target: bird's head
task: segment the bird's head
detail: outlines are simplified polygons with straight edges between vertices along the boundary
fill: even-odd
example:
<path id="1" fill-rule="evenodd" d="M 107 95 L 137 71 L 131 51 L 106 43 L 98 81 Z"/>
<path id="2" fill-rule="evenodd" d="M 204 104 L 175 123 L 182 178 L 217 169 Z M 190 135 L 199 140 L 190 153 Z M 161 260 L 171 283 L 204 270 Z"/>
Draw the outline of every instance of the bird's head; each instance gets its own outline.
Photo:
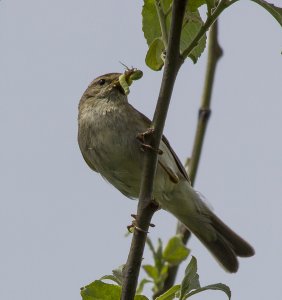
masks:
<path id="1" fill-rule="evenodd" d="M 85 91 L 81 99 L 80 103 L 82 103 L 86 101 L 86 100 L 90 98 L 99 99 L 107 99 L 107 100 L 120 98 L 122 100 L 127 101 L 125 93 L 119 82 L 119 77 L 123 74 L 119 73 L 110 73 L 98 77 L 92 81 Z"/>
<path id="2" fill-rule="evenodd" d="M 119 101 L 123 102 L 127 102 L 127 96 L 129 92 L 129 87 L 132 83 L 132 81 L 141 78 L 143 74 L 142 71 L 132 68 L 133 69 L 128 69 L 123 73 L 110 73 L 100 76 L 93 80 L 84 93 L 80 101 L 80 106 L 89 99 L 102 101 L 100 100 L 108 101 L 113 101 L 117 102 Z"/>

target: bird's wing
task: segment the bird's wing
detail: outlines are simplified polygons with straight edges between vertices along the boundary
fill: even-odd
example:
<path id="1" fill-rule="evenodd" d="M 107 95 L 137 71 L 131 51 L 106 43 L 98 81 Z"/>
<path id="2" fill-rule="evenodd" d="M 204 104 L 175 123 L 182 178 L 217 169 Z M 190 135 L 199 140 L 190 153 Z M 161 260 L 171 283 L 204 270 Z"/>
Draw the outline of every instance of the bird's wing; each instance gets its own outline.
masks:
<path id="1" fill-rule="evenodd" d="M 160 146 L 161 150 L 165 150 L 163 154 L 158 156 L 158 163 L 166 172 L 169 176 L 171 180 L 175 183 L 179 181 L 179 172 L 189 183 L 191 182 L 189 177 L 184 167 L 175 152 L 170 145 L 168 140 L 163 134 Z M 141 117 L 148 128 L 149 128 L 150 124 L 152 123 L 150 119 L 141 113 L 139 111 L 138 114 L 141 114 Z M 169 165 L 169 162 L 171 162 L 171 165 Z M 132 107 L 135 111 L 137 111 L 136 110 Z"/>
<path id="2" fill-rule="evenodd" d="M 175 152 L 170 145 L 168 140 L 163 134 L 162 139 L 162 141 L 165 146 L 166 146 L 173 158 L 177 166 L 179 171 L 190 184 L 190 180 L 189 176 L 186 171 L 183 165 Z M 159 157 L 159 162 L 161 165 L 162 166 L 166 166 L 165 159 L 162 160 L 161 154 Z M 171 169 L 170 167 L 169 169 Z"/>
<path id="3" fill-rule="evenodd" d="M 84 151 L 81 151 L 82 155 L 84 159 L 87 164 L 93 171 L 98 172 L 94 165 L 87 157 L 84 153 Z"/>

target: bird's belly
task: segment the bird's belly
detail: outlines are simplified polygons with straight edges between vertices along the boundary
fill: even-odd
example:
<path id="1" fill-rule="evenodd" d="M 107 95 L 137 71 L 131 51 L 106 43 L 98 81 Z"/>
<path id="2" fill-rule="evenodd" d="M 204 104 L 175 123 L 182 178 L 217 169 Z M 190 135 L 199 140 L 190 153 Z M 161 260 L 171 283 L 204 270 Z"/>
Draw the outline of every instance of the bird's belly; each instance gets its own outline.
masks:
<path id="1" fill-rule="evenodd" d="M 112 128 L 103 126 L 103 128 L 92 127 L 88 128 L 88 131 L 82 147 L 84 150 L 84 155 L 86 158 L 102 176 L 119 190 L 123 194 L 130 198 L 138 198 L 140 190 L 140 186 L 142 174 L 144 153 L 141 149 L 141 144 L 136 138 L 137 133 L 143 132 L 144 128 L 135 128 L 135 130 L 131 130 L 131 135 L 125 135 L 124 132 L 118 132 Z M 175 184 L 171 182 L 169 177 L 158 164 L 154 183 L 153 192 L 155 200 L 165 196 L 165 194 L 171 190 Z M 122 129 L 126 132 L 126 127 Z"/>
<path id="2" fill-rule="evenodd" d="M 96 135 L 91 147 L 89 147 L 88 154 L 89 159 L 94 162 L 94 164 L 100 174 L 126 196 L 132 198 L 137 198 L 139 194 L 142 169 L 143 156 L 137 141 L 135 141 L 135 136 L 131 141 L 123 140 L 122 138 L 118 133 L 111 131 L 107 132 L 103 131 L 103 136 Z"/>

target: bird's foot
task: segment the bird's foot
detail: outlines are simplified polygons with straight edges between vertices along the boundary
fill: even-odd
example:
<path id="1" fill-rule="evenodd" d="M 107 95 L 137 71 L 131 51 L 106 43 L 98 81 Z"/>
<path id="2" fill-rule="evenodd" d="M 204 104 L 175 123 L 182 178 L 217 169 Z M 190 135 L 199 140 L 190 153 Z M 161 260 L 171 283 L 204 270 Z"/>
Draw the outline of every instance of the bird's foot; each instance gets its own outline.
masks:
<path id="1" fill-rule="evenodd" d="M 155 148 L 148 144 L 142 143 L 141 145 L 141 149 L 144 153 L 147 149 L 148 150 L 155 152 L 160 155 L 164 154 L 163 153 L 163 151 L 159 149 L 155 149 Z"/>
<path id="2" fill-rule="evenodd" d="M 155 148 L 148 144 L 147 144 L 145 140 L 146 136 L 152 135 L 154 133 L 155 129 L 153 128 L 149 128 L 148 130 L 142 133 L 138 133 L 136 137 L 141 143 L 141 149 L 143 152 L 147 150 L 153 151 L 160 155 L 164 154 L 163 153 L 163 151 L 159 149 L 155 149 Z"/>
<path id="3" fill-rule="evenodd" d="M 154 128 L 148 128 L 145 132 L 137 134 L 137 139 L 144 143 L 145 141 L 145 137 L 153 134 L 155 130 Z"/>
<path id="4" fill-rule="evenodd" d="M 131 214 L 131 216 L 134 220 L 133 219 L 132 224 L 127 226 L 128 231 L 131 233 L 134 231 L 132 230 L 137 230 L 144 233 L 148 234 L 149 232 L 139 227 L 137 221 L 137 215 L 135 214 Z M 151 223 L 149 226 L 151 227 L 155 227 L 155 225 Z"/>

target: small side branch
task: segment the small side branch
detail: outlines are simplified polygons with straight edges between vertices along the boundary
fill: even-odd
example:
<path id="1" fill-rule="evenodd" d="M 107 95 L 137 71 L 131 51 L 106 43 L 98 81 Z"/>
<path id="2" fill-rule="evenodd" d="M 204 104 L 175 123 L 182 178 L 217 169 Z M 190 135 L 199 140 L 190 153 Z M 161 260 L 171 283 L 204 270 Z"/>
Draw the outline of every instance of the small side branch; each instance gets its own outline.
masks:
<path id="1" fill-rule="evenodd" d="M 184 58 L 188 57 L 192 50 L 196 47 L 200 40 L 214 23 L 222 12 L 229 6 L 235 2 L 231 2 L 229 1 L 231 0 L 221 0 L 217 6 L 212 13 L 213 14 L 208 15 L 208 17 L 207 19 L 201 28 L 188 47 L 184 50 L 182 54 Z M 239 0 L 234 1 L 236 2 L 237 1 Z"/>
<path id="2" fill-rule="evenodd" d="M 223 54 L 223 52 L 218 42 L 218 25 L 216 21 L 210 29 L 209 37 L 208 54 L 206 74 L 203 92 L 202 99 L 199 111 L 197 128 L 195 136 L 193 148 L 191 158 L 189 164 L 189 174 L 191 181 L 192 185 L 194 185 L 195 180 L 198 168 L 200 156 L 201 156 L 202 148 L 203 143 L 209 118 L 211 114 L 211 108 L 210 110 L 211 102 L 212 92 L 217 63 Z"/>
<path id="3" fill-rule="evenodd" d="M 191 157 L 188 162 L 189 172 L 188 171 L 191 181 L 192 185 L 194 185 L 199 164 L 204 139 L 209 118 L 211 114 L 211 110 L 210 108 L 213 85 L 214 85 L 214 78 L 217 64 L 223 52 L 218 42 L 218 26 L 217 21 L 212 25 L 209 34 L 208 54 L 207 63 L 205 81 L 204 86 L 203 93 L 199 110 L 198 120 L 197 127 L 194 140 L 193 148 Z M 163 293 L 167 290 L 174 284 L 178 270 L 178 266 L 171 266 L 168 271 L 168 276 L 165 282 L 162 290 L 157 294 L 159 295 Z M 186 244 L 191 234 L 189 230 L 182 224 L 178 222 L 177 230 L 177 234 L 181 234 L 184 244 Z"/>
<path id="4" fill-rule="evenodd" d="M 131 246 L 124 273 L 124 276 L 121 300 L 133 300 L 135 295 L 142 259 L 148 229 L 153 215 L 157 208 L 152 200 L 153 184 L 156 169 L 157 159 L 157 153 L 153 151 L 146 151 L 144 159 L 144 167 L 139 198 L 136 221 L 138 225 L 144 231 L 134 230 Z M 174 0 L 172 10 L 172 18 L 169 36 L 167 54 L 165 62 L 164 71 L 161 86 L 157 104 L 152 124 L 154 130 L 152 134 L 148 136 L 148 142 L 154 149 L 158 149 L 162 135 L 166 117 L 175 80 L 179 69 L 183 62 L 180 53 L 180 38 L 184 14 L 187 0 Z"/>

